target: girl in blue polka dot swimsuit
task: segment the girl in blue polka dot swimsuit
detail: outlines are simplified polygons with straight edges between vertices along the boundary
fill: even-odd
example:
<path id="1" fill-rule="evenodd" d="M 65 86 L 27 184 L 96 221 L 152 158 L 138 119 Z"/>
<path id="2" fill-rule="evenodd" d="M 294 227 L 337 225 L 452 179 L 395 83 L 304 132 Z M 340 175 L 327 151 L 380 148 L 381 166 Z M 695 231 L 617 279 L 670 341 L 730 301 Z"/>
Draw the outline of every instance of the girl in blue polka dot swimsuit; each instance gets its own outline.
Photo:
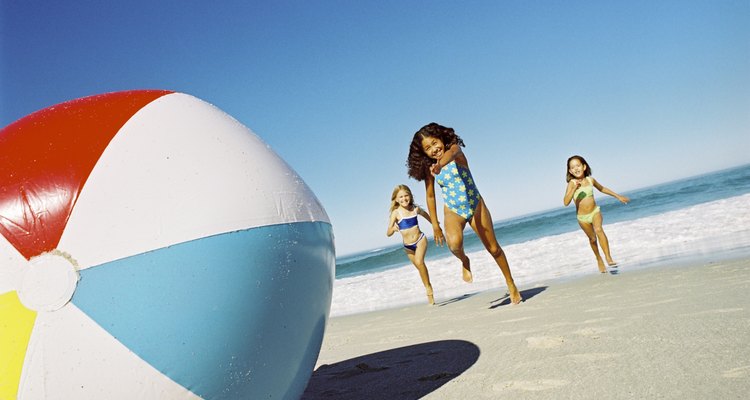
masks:
<path id="1" fill-rule="evenodd" d="M 442 168 L 439 173 L 435 176 L 435 180 L 442 189 L 442 196 L 445 206 L 451 211 L 459 215 L 467 220 L 471 220 L 475 210 L 481 198 L 478 190 L 475 185 L 469 169 L 458 164 L 453 160 Z"/>
<path id="2" fill-rule="evenodd" d="M 433 215 L 432 222 L 435 241 L 441 247 L 446 238 L 450 250 L 462 263 L 463 280 L 470 283 L 473 279 L 469 259 L 466 255 L 463 246 L 463 230 L 468 222 L 497 264 L 504 276 L 509 292 L 510 301 L 514 304 L 520 303 L 522 298 L 514 283 L 506 257 L 496 238 L 491 215 L 478 191 L 468 166 L 468 162 L 461 149 L 465 144 L 453 129 L 434 123 L 429 123 L 416 132 L 410 146 L 407 164 L 409 176 L 419 181 L 424 181 L 429 215 Z M 435 188 L 435 182 L 442 188 L 446 235 L 444 237 L 437 218 Z"/>

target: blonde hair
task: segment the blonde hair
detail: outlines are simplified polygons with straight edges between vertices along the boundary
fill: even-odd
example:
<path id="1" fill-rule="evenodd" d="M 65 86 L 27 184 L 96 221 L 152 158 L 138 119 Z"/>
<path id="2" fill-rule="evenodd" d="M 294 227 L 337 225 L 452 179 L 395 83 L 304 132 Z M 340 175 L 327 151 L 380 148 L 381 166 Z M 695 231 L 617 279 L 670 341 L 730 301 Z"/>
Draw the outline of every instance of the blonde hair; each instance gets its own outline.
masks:
<path id="1" fill-rule="evenodd" d="M 418 206 L 414 202 L 414 197 L 411 190 L 408 186 L 403 184 L 398 184 L 393 190 L 391 198 L 390 208 L 389 212 L 391 212 L 400 206 L 396 200 L 397 194 L 398 196 L 399 191 L 403 190 L 407 192 L 410 197 L 410 202 L 409 206 Z"/>

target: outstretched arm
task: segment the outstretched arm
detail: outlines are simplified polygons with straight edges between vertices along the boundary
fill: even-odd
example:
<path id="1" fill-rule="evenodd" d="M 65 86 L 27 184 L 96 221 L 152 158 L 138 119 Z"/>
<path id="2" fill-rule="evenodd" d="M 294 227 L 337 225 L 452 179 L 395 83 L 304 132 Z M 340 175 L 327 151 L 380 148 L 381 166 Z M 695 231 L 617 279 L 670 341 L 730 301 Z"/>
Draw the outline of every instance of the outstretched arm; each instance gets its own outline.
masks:
<path id="1" fill-rule="evenodd" d="M 620 195 L 617 193 L 606 187 L 602 185 L 596 180 L 592 178 L 594 186 L 601 192 L 608 195 L 612 196 L 616 198 L 621 202 L 625 204 L 627 204 L 630 200 L 628 197 Z"/>
<path id="2" fill-rule="evenodd" d="M 580 180 L 576 179 L 571 179 L 568 183 L 564 197 L 563 201 L 564 205 L 564 206 L 568 206 L 572 200 L 573 196 L 573 195 L 577 189 L 581 186 L 581 184 Z"/>
<path id="3" fill-rule="evenodd" d="M 389 221 L 387 230 L 386 234 L 388 237 L 392 236 L 395 232 L 399 230 L 396 221 L 396 216 L 395 209 L 391 214 L 389 218 Z"/>
<path id="4" fill-rule="evenodd" d="M 417 214 L 422 216 L 424 218 L 431 223 L 432 223 L 432 219 L 429 213 L 428 213 L 420 207 L 417 207 Z"/>
<path id="5" fill-rule="evenodd" d="M 434 182 L 434 178 L 432 175 L 428 175 L 425 179 L 425 184 L 426 198 L 429 214 L 432 216 L 431 221 L 433 229 L 434 240 L 437 245 L 442 246 L 444 242 L 444 238 L 442 230 L 441 230 L 437 216 L 437 211 Z"/>

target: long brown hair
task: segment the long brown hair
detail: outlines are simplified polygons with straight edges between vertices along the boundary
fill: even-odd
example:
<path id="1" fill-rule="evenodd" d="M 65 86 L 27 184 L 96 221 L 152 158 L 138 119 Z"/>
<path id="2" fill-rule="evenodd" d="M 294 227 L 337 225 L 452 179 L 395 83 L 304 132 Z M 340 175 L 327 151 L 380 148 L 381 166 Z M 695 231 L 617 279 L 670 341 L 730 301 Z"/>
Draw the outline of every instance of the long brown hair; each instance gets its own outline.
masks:
<path id="1" fill-rule="evenodd" d="M 455 133 L 453 129 L 433 122 L 424 126 L 414 134 L 413 139 L 410 145 L 406 165 L 408 169 L 408 175 L 418 181 L 422 181 L 428 176 L 430 167 L 435 161 L 428 157 L 424 152 L 422 144 L 422 140 L 427 137 L 432 137 L 440 139 L 445 144 L 445 151 L 455 144 L 465 148 L 463 140 Z"/>
<path id="2" fill-rule="evenodd" d="M 570 162 L 576 158 L 580 163 L 586 167 L 584 171 L 584 177 L 587 177 L 591 175 L 591 168 L 583 157 L 578 155 L 574 155 L 569 157 L 566 164 L 566 182 L 568 182 L 574 178 L 569 172 L 570 168 Z"/>

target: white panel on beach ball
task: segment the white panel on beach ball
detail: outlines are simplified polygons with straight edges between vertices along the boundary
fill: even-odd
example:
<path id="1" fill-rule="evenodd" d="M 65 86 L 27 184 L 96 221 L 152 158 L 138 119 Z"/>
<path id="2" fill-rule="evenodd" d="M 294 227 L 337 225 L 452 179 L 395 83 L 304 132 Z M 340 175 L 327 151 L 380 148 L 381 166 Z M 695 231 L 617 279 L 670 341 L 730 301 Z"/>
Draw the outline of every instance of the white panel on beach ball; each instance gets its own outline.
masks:
<path id="1" fill-rule="evenodd" d="M 0 398 L 36 399 L 237 398 L 297 398 L 302 394 L 317 358 L 330 308 L 335 254 L 332 227 L 323 207 L 299 176 L 250 130 L 220 110 L 192 96 L 167 91 L 141 90 L 105 94 L 62 103 L 30 115 L 0 130 Z"/>

